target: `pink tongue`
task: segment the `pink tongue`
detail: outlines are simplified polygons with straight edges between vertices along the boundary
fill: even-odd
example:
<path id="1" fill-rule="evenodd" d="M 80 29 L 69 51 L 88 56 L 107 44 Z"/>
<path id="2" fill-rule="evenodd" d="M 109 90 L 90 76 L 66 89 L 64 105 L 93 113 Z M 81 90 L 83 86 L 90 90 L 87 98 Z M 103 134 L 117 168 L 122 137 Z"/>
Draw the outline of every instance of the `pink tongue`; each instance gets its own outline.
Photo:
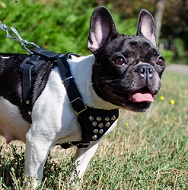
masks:
<path id="1" fill-rule="evenodd" d="M 131 100 L 134 102 L 154 102 L 154 100 L 153 96 L 149 93 L 140 93 L 138 92 L 136 93 L 131 96 Z"/>

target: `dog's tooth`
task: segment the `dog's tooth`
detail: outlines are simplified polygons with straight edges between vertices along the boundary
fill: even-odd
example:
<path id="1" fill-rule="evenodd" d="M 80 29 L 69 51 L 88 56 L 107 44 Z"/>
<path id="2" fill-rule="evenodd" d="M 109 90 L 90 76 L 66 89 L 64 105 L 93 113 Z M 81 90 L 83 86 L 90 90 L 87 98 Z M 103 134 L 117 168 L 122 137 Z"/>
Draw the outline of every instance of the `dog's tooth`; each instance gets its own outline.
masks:
<path id="1" fill-rule="evenodd" d="M 97 138 L 97 135 L 94 135 L 92 136 L 93 140 L 97 140 L 98 136 Z"/>
<path id="2" fill-rule="evenodd" d="M 114 114 L 111 118 L 112 121 L 115 121 L 116 120 L 116 116 Z"/>
<path id="3" fill-rule="evenodd" d="M 97 122 L 95 121 L 93 121 L 92 124 L 94 127 L 97 126 Z"/>
<path id="4" fill-rule="evenodd" d="M 93 116 L 89 116 L 89 120 L 92 121 L 94 120 L 94 117 Z"/>
<path id="5" fill-rule="evenodd" d="M 105 121 L 110 121 L 110 117 L 106 116 L 108 117 L 105 117 Z"/>
<path id="6" fill-rule="evenodd" d="M 100 131 L 98 129 L 94 129 L 93 132 L 95 134 L 96 134 Z"/>
<path id="7" fill-rule="evenodd" d="M 108 122 L 104 125 L 107 127 L 110 127 L 111 123 L 110 125 L 110 122 Z"/>
<path id="8" fill-rule="evenodd" d="M 99 128 L 103 128 L 104 124 L 102 123 L 100 123 L 98 124 Z"/>
<path id="9" fill-rule="evenodd" d="M 104 130 L 102 129 L 100 129 L 99 132 L 99 134 L 103 134 Z"/>
<path id="10" fill-rule="evenodd" d="M 101 121 L 102 118 L 98 116 L 96 118 L 97 121 Z"/>

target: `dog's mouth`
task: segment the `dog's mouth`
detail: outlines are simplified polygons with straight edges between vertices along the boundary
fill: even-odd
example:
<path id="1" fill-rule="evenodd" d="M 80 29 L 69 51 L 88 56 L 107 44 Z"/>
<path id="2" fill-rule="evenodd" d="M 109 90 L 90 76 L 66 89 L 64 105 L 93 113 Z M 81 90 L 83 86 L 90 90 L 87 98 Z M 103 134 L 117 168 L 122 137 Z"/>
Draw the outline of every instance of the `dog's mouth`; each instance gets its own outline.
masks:
<path id="1" fill-rule="evenodd" d="M 151 103 L 154 102 L 154 94 L 151 93 L 148 87 L 144 87 L 144 88 L 134 91 L 135 92 L 123 93 L 122 91 L 118 91 L 114 89 L 110 88 L 108 88 L 108 92 L 111 96 L 116 102 L 117 104 L 122 106 L 128 109 L 135 111 L 142 112 L 146 110 L 150 107 Z"/>
<path id="2" fill-rule="evenodd" d="M 137 90 L 133 92 L 129 92 L 128 95 L 128 101 L 136 103 L 140 103 L 145 102 L 149 103 L 154 102 L 154 96 L 150 91 L 148 87 L 144 87 L 144 88 Z M 118 91 L 114 89 L 108 87 L 106 88 L 107 90 L 111 95 L 112 96 L 122 100 L 126 98 L 124 97 L 127 96 L 127 92 L 126 94 L 120 91 Z"/>
<path id="3" fill-rule="evenodd" d="M 148 88 L 149 87 L 145 87 L 141 89 L 132 93 L 130 93 L 129 98 L 129 100 L 135 103 L 140 103 L 144 102 L 149 103 L 154 102 L 154 95 L 152 94 L 151 93 Z"/>

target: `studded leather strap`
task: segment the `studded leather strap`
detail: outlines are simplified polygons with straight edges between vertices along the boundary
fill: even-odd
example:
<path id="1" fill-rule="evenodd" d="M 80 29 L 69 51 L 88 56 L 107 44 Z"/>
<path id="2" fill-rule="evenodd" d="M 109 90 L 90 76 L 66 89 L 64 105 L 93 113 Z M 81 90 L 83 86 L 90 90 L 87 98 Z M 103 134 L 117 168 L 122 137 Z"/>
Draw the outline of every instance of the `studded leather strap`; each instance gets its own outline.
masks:
<path id="1" fill-rule="evenodd" d="M 116 120 L 117 119 L 119 115 L 119 111 L 118 109 L 110 110 L 95 109 L 87 107 L 87 110 L 83 112 L 78 115 L 78 121 L 80 124 L 82 128 L 82 142 L 85 144 L 89 143 L 91 141 L 95 141 L 99 139 L 103 136 Z M 76 145 L 79 147 L 81 147 L 81 145 Z"/>

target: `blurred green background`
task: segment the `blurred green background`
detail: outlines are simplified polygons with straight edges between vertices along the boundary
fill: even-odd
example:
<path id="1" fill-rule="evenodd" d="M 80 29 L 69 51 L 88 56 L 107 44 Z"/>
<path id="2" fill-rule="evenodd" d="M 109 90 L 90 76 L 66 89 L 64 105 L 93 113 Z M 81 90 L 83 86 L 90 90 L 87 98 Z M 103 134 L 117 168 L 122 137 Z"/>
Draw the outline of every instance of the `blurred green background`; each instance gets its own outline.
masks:
<path id="1" fill-rule="evenodd" d="M 158 44 L 159 48 L 166 60 L 168 64 L 173 63 L 188 64 L 188 0 L 115 0 L 117 1 L 109 0 L 31 0 L 0 0 L 0 19 L 5 25 L 15 27 L 23 38 L 49 50 L 64 53 L 71 51 L 72 52 L 88 55 L 90 53 L 87 49 L 87 39 L 89 28 L 89 22 L 91 14 L 95 8 L 102 5 L 107 7 L 110 11 L 116 23 L 118 31 L 127 35 L 132 35 L 136 34 L 136 27 L 139 11 L 144 8 L 150 11 L 154 17 L 156 21 Z M 5 38 L 5 33 L 0 29 L 0 52 L 25 53 L 20 44 Z"/>

